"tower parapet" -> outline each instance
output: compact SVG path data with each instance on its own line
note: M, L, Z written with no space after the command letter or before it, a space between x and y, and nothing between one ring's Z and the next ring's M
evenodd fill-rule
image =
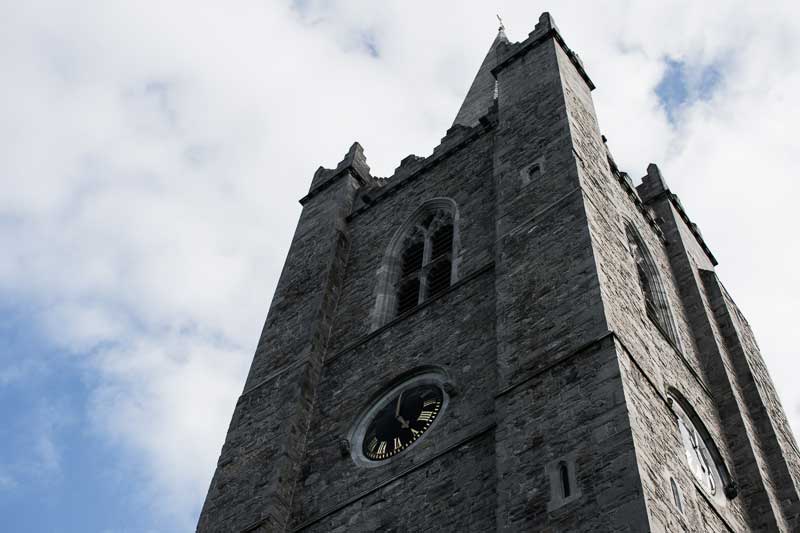
M636 188L642 200L645 204L651 204L661 199L666 199L670 201L696 240L697 243L706 255L712 266L716 266L718 262L704 240L699 228L689 217L680 201L679 197L674 193L670 189L658 166L654 163L650 163L647 168L647 174L643 177L640 185Z
M351 177L357 181L360 186L368 186L372 184L373 179L370 173L370 168L367 163L362 146L358 142L354 142L343 159L337 165L334 169L328 169L321 166L316 170L312 179L309 192L305 197L300 200L301 205L305 203L312 197L315 196L320 192L330 186L339 179L345 176Z

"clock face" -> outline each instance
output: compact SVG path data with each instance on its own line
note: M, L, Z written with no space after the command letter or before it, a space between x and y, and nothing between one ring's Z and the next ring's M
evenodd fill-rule
M443 392L438 384L426 383L411 386L394 392L388 400L374 415L367 425L362 444L362 453L368 459L375 461L385 460L406 449L426 432L438 415L443 405Z

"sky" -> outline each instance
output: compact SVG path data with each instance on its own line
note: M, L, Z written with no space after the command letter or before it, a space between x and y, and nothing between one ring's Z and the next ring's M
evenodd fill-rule
M800 427L800 390L795 384L800 333L793 320L800 303L800 249L795 222L797 126L800 120L800 6L797 2L693 1L662 2L484 1L420 2L411 0L179 1L163 2L0 0L0 60L3 94L0 104L0 325L0 514L8 532L193 532L300 210L299 203L317 166L334 167L355 140L363 145L374 176L389 176L407 154L429 155L447 130L497 30L496 12L503 17L511 41L524 41L543 11L551 11L570 48L578 52L597 87L593 94L601 128L620 167L636 179L655 161L720 262L717 272L750 321L796 433Z

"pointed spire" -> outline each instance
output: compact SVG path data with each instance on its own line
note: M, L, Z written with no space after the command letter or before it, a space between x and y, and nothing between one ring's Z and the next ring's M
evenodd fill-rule
M498 13L496 16L499 22L499 26L498 31L504 34L505 27L502 19L499 15Z
M496 81L491 71L497 64L496 51L500 44L509 42L505 34L505 28L501 19L498 33L480 67L464 100L454 121L453 125L473 126L488 110L492 105L496 96Z

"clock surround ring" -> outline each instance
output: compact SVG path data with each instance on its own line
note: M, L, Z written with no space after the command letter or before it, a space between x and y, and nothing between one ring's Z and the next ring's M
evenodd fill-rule
M425 369L398 379L394 381L372 400L368 407L362 410L355 422L348 438L351 458L358 466L371 467L384 466L406 455L407 452L428 436L443 416L449 403L450 395L447 391L452 389L452 383L444 372L437 370ZM401 451L389 457L379 460L371 459L364 454L363 441L369 428L375 417L402 391L410 390L423 385L434 385L438 387L442 399L436 416L422 434Z

